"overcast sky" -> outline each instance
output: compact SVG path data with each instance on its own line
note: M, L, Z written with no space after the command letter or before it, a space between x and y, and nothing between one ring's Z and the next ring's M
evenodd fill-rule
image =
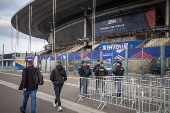
M10 53L12 52L11 47L11 18L13 14L25 4L31 0L0 0L0 54L2 54L2 46L4 43L5 47L5 53ZM19 39L19 44L16 50L17 52L26 53L24 52L28 51L28 44L29 36L21 33L19 33L20 41ZM43 50L44 42L44 40L37 38L32 37L32 44L31 51L36 52ZM15 45L16 33L16 31L14 27L13 29L14 41L13 45ZM15 51L14 46L13 47L13 51ZM47 42L44 43L47 44Z

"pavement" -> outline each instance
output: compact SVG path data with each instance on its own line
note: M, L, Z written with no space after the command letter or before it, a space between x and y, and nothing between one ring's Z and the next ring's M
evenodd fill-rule
M61 98L63 109L62 113L134 113L136 112L125 108L124 108L112 105L108 105L109 108L104 108L103 111L99 110L96 109L100 102L94 101L95 100L86 99L85 98L83 102L77 102L78 96L78 88L77 90L78 77L76 76L68 76L68 79L66 83L65 83L61 93ZM23 97L22 92L22 91L17 90L21 81L21 76L22 72L0 72L0 92L1 90L0 97L0 113L20 113L19 108L21 106ZM49 74L44 74L44 77L45 83L43 86L39 86L39 88L37 94L37 113L55 113L57 112L57 108L53 108L52 105L53 100L54 102L55 96L53 86L49 78ZM29 100L26 113L30 113L30 100Z

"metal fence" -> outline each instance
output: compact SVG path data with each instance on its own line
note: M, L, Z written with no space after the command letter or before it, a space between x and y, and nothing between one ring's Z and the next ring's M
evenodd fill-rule
M163 78L151 77L147 77L143 78L140 76L108 76L104 77L97 77L99 78L93 77L88 78L80 77L79 80L79 89L78 102L83 101L83 98L87 98L96 101L100 102L99 106L96 108L101 110L109 104L118 106L129 109L134 110L139 113L145 113L143 112L149 113L153 112L160 113L169 113L170 111L170 77Z
M23 68L24 67L16 66L0 66L0 71L13 71L22 70Z
M166 73L168 75L170 71L170 46L163 46L159 47L155 47L137 48L121 50L117 50L97 51L90 52L76 53L63 54L51 55L42 55L38 57L39 64L38 65L40 69L44 72L51 72L51 70L55 67L56 63L55 59L56 60L62 60L63 64L63 65L66 69L68 74L71 75L77 75L77 71L80 65L82 60L88 61L92 62L91 63L92 68L95 64L96 66L96 61L99 60L103 61L106 69L109 70L113 68L117 60L121 60L123 62L123 66L125 69L125 75L127 75L130 73L135 73L142 74L143 76L147 73L153 73L159 75L161 75L163 78Z

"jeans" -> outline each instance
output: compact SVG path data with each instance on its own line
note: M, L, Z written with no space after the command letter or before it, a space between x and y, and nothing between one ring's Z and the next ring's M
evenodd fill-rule
M105 81L106 79L102 77L96 77L96 90L100 90L98 89L101 88L101 91L104 92L105 88Z
M121 81L122 83L121 78L115 78L115 87L117 95L117 96L121 96L122 91L121 90L122 85Z
M26 111L27 103L29 96L30 94L31 100L31 113L36 113L36 96L37 90L26 90L28 91L23 91L23 96L24 96L22 108L23 111Z
M61 90L63 86L63 84L59 84L61 85L56 85L54 86L55 96L56 94L55 104L58 103L58 106L61 106L61 102L60 97Z
M80 82L80 94L81 92L82 86L83 88L83 94L86 95L87 93L88 81L88 79L86 78L79 78L81 79Z

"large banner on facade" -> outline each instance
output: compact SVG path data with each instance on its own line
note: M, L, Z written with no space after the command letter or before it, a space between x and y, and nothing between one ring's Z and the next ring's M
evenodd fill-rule
M152 9L132 13L119 16L108 18L104 20L97 21L96 24L96 36L108 35L116 33L124 32L135 31L140 31L144 29L146 29L155 28L156 24L156 8L152 8Z
M133 41L125 42L113 43L99 44L93 47L93 51L101 51L116 50L123 50L128 48L129 49L135 48L139 46L144 43L145 40L142 40L138 41Z

